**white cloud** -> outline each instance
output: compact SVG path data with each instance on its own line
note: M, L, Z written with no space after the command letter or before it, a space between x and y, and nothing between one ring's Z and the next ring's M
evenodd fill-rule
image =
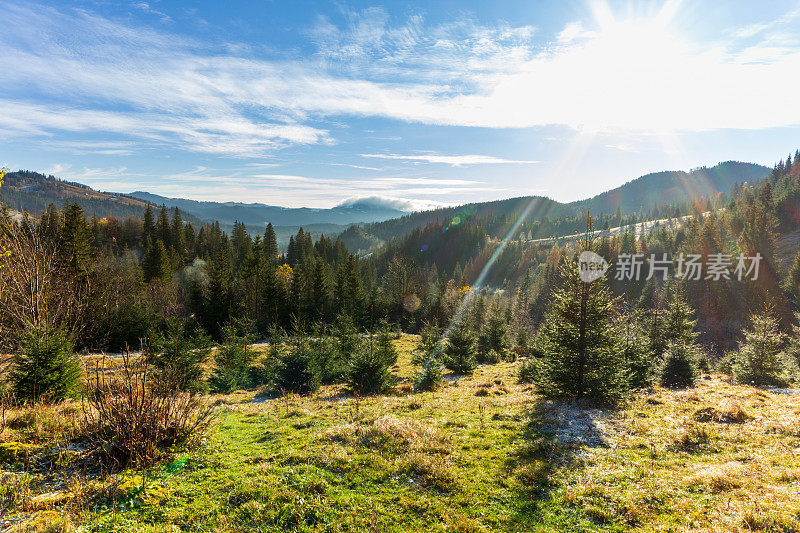
M254 167L247 164L238 169L224 171L200 166L185 171L159 176L129 174L126 168L88 169L65 176L105 190L113 189L124 193L141 190L172 197L192 198L196 200L257 202L273 205L289 205L324 208L340 204L344 199L387 198L405 202L403 209L417 210L434 206L450 205L454 194L476 192L502 192L506 189L489 186L479 181L469 180L398 176L390 177L345 177L335 178L285 174L250 173ZM429 198L424 200L414 200L408 195Z
M373 178L372 183L386 183L398 185L472 185L484 183L480 181L456 179L443 179L424 177L387 177L383 178Z
M161 21L167 23L172 21L171 17L163 12L155 9L147 2L134 2L132 6L146 13L154 15L159 17Z
M62 173L68 170L72 166L69 164L55 163L44 170L44 175L54 175Z
M709 43L693 42L666 23L681 2L668 2L661 15L648 20L615 20L602 1L592 3L599 27L589 30L581 23L568 24L553 42L537 48L532 41L533 27L483 26L468 18L433 26L414 14L398 27L379 8L349 15L349 24L341 28L321 19L311 34L319 52L314 59L266 59L239 43L208 44L163 31L125 25L85 11L60 11L51 7L0 4L0 20L16 31L0 33L0 67L3 73L3 94L0 98L0 136L7 138L53 138L64 132L87 134L102 132L143 147L164 146L215 155L260 157L286 145L333 143L330 133L316 121L342 116L383 117L426 124L498 128L524 128L558 124L589 131L662 133L730 128L757 129L800 124L800 108L790 73L800 71L800 46L797 34L784 20ZM452 165L511 163L491 156L414 155L384 154L382 158L442 163ZM134 147L106 148L107 153L128 154Z
M561 32L557 36L557 41L563 44L570 43L576 40L596 37L597 33L593 31L589 31L584 28L582 22L576 22L567 24Z
M375 167L371 167L358 165L342 163L327 163L328 165L335 166L342 166L346 167L359 169L364 170L377 171L381 171L385 169Z
M410 155L386 154L361 154L362 157L413 161L433 163L442 163L457 167L469 165L486 164L534 164L541 163L541 161L521 160L511 160L483 155L436 155L432 154Z
M428 210L455 205L453 202L444 202L422 199L409 199L374 195L376 196L356 196L346 199L338 204L337 207L367 206L374 208L387 208L410 212Z

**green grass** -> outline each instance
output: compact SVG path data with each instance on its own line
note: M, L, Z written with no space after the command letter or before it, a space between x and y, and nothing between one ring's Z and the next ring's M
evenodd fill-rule
M438 391L413 394L407 392L357 399L346 394L341 386L328 386L312 397L289 397L255 403L253 391L210 397L217 405L215 428L197 450L176 453L143 476L129 471L94 480L81 478L77 468L63 467L66 487L59 488L55 477L19 463L5 465L5 475L30 492L9 506L19 528L45 531L83 527L90 531L662 531L691 529L701 531L797 531L800 526L800 407L795 397L710 381L689 392L658 391L638 397L621 411L610 412L539 402L531 386L516 384L517 362L480 366L472 377L447 376L449 384ZM405 379L411 376L410 354L416 339L406 335L396 342L401 353L397 373ZM708 420L709 409L727 413L740 406L750 417L739 424ZM6 429L2 438L7 441L35 432L29 428Z

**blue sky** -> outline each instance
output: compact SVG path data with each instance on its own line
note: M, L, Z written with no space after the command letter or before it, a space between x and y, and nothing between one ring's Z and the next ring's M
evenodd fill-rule
M652 171L691 168L733 159L771 164L800 145L800 3L796 0L767 2L733 1L608 2L601 0L533 1L353 2L281 1L65 1L46 3L0 1L0 165L43 171L105 190L128 192L139 189L165 195L205 200L260 202L276 205L330 207L352 197L383 197L412 208L538 194L565 201L588 197Z

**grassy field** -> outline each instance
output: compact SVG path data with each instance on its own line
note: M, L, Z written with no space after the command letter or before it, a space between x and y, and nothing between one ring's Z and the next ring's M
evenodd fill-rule
M401 354L397 373L406 380L393 394L356 399L338 386L324 387L312 397L258 398L254 391L207 398L216 408L216 423L201 445L189 453L178 451L145 474L129 471L98 477L73 441L79 431L80 403L7 412L0 447L0 461L3 465L0 528L23 531L179 531L800 531L800 397L787 391L769 391L727 384L717 376L706 376L695 389L680 391L655 390L638 395L622 409L610 411L540 401L531 386L516 383L517 362L480 366L471 377L446 376L448 384L437 392L413 393L407 382L414 370L409 360L417 338L405 335L396 342Z

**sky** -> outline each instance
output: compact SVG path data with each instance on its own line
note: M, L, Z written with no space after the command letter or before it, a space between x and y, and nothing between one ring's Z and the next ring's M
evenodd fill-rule
M651 171L689 169L731 159L771 165L800 146L800 0L770 1L730 0L615 2L606 0L335 2L297 0L73 1L0 1L0 166L34 170L115 192L147 191L167 196L201 200L254 202L293 207L330 207L355 198L374 197L407 210L537 194L565 202L593 196Z

